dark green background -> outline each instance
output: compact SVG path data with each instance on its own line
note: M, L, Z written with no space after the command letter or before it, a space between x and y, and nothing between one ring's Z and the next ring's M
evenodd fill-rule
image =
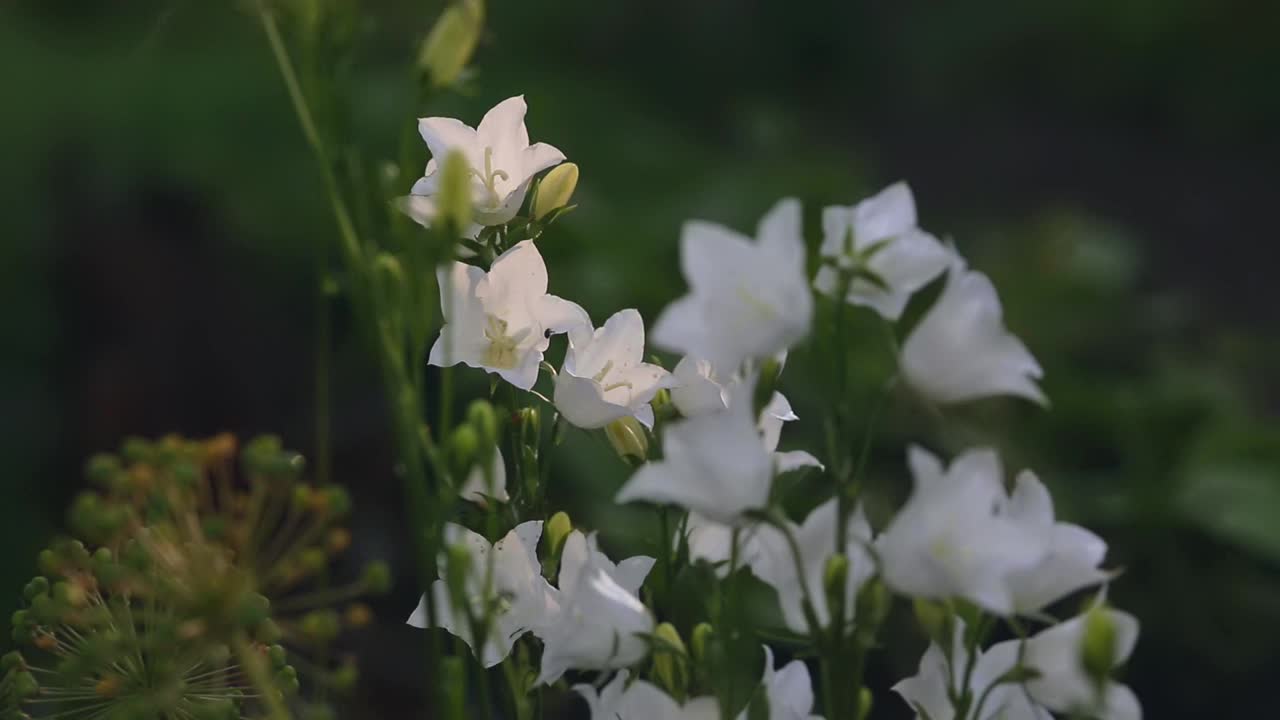
M907 483L901 460L908 440L951 452L975 441L1001 444L1011 467L1032 466L1052 485L1064 516L1099 530L1112 544L1111 564L1126 570L1110 597L1143 619L1143 635L1128 673L1152 718L1267 717L1280 664L1280 350L1274 218L1280 122L1280 4L1133 0L1030 3L1004 0L955 3L725 0L494 2L470 95L442 99L430 111L474 121L498 99L524 92L532 138L556 144L582 167L578 210L540 241L556 293L581 301L597 319L634 305L649 318L683 289L675 264L679 223L696 216L748 229L778 196L799 195L813 227L823 203L849 203L898 178L913 183L925 227L954 240L1000 287L1010 323L1044 363L1051 412L996 400L954 413L946 437L903 401L886 417L872 456L879 497L901 496ZM56 532L85 456L135 434L275 431L304 451L312 442L313 248L334 235L315 172L254 17L232 3L43 1L0 4L0 372L1 608L12 608L38 548ZM385 556L407 573L407 540L375 376L341 306L336 327L336 467L357 501L355 558ZM355 67L353 130L373 157L392 157L401 128L415 114L404 72L438 5L367 1ZM574 435L559 459L554 495L619 552L649 542L646 515L605 503L625 474L599 439ZM344 717L416 716L419 637L398 624L414 603L410 582L377 605L384 622L364 635L365 698ZM817 359L798 352L783 382L803 420L784 434L784 447L815 446L824 388L811 381ZM876 689L912 672L923 641L905 632L890 637ZM888 358L872 332L858 360L870 386ZM882 693L880 708L900 712L898 701Z

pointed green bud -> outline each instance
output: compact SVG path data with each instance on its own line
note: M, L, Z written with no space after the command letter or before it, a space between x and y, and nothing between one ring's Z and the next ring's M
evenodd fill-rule
M458 150L451 150L445 157L441 170L440 190L437 196L438 200L437 212L440 219L448 224L452 231L459 234L470 226L472 217L471 177L471 169L464 154Z
M605 429L606 435L611 445L620 458L631 465L640 465L647 459L649 447L646 431L642 424L634 417L628 416L611 422Z
M287 665L287 650L281 645L277 644L269 647L267 655L273 669L278 670Z
M539 184L533 210L535 220L541 220L554 211L567 206L576 188L579 177L579 167L574 163L562 163L550 171Z
M452 85L460 76L473 54L483 29L484 17L484 6L482 0L460 0L453 3L443 11L424 41L419 54L418 65L428 73L429 80L434 87L441 88Z
M244 627L249 628L255 627L267 619L270 611L270 601L263 595L250 593L243 596L240 600L235 613L236 621Z
M467 417L470 425L477 435L480 447L490 447L498 444L498 421L493 407L488 401L481 399L472 402L468 409Z
M837 553L830 556L825 563L823 579L823 588L826 598L827 606L830 612L835 613L837 608L843 607L845 603L845 590L847 583L849 568L849 562L846 556L841 553Z
M362 584L367 592L376 595L381 595L389 592L392 586L392 577L389 565L381 561L374 561L365 566L362 579Z
M709 623L703 622L695 626L692 632L690 644L691 652L694 661L700 663L706 660L709 644L715 634L713 628Z
M1117 634L1114 621L1109 610L1102 606L1096 606L1089 610L1085 618L1083 635L1081 641L1080 655L1081 665L1090 678L1100 685L1108 681L1117 659Z
M540 437L541 419L541 414L537 407L526 407L520 409L519 416L521 427L521 434L522 442L526 445L532 445L536 446Z
M460 425L453 432L448 445L448 454L451 470L459 485L468 475L479 456L480 441L476 429L470 425Z
M569 515L563 511L559 511L552 516L545 526L545 533L548 544L548 557L558 559L567 538L573 529L572 523Z
M684 696L688 681L685 661L687 650L676 628L669 623L664 622L656 628L655 635L658 641L654 649L654 672L660 686L666 689L668 693L678 698Z
M950 651L953 639L953 626L951 614L945 606L937 602L917 597L913 602L913 610L918 624L926 636L945 651Z

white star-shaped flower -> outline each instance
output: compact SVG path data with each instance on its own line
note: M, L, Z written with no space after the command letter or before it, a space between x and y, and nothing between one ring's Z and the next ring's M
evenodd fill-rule
M554 400L557 410L572 424L585 429L600 428L622 417L633 416L647 427L652 427L654 420L653 410L649 402L659 390L670 383L670 374L660 366L643 362L645 336L643 320L635 309L627 309L614 314L600 329L593 329L589 323L569 332L569 346L561 372L557 375Z

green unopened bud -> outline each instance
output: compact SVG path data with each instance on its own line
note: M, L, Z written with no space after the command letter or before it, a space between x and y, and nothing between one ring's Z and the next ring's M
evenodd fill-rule
M522 442L527 446L536 446L537 442L540 437L540 427L541 414L536 407L526 407L520 409L519 416Z
M86 463L85 470L86 477L92 482L101 486L108 487L114 479L121 471L120 459L113 455L104 453L95 455Z
M437 210L438 217L449 225L454 232L461 233L471 224L472 210L471 181L471 169L464 154L458 150L451 150L443 160Z
M688 682L685 660L687 650L676 628L669 623L662 623L655 629L655 635L658 641L654 649L654 673L661 686L674 696L680 697L684 695Z
M470 551L467 545L463 543L458 543L447 547L446 568L446 583L454 607L467 607L467 586L470 575L472 559Z
M419 66L428 73L430 82L436 87L447 87L456 81L473 54L483 28L484 8L482 0L462 0L452 4L444 10L424 41L419 54Z
M359 679L359 674L357 666L352 662L347 662L332 673L330 677L330 684L336 690L343 693L348 693L354 689Z
M477 435L480 447L488 447L498 444L498 424L496 415L492 405L483 399L472 402L468 409L468 422Z
M269 647L267 655L273 669L278 670L287 665L287 650L281 645L276 644Z
M871 711L873 707L874 695L868 687L863 687L859 690L855 715L856 720L867 720L871 715Z
M839 552L830 556L825 563L823 579L823 587L829 612L835 614L836 608L844 607L849 567L849 562L846 556Z
M49 582L44 576L37 576L30 581L24 588L23 594L25 599L29 601L33 600L36 596L46 594L50 588Z
M880 579L874 579L864 584L859 591L856 601L856 616L859 625L872 631L881 625L887 617L892 605L892 596L886 585Z
M7 672L15 670L19 670L25 668L25 662L21 654L15 650L0 657L0 672Z
M363 572L362 583L366 591L372 594L379 595L389 592L392 586L392 577L389 565L384 562L376 561L366 565Z
M254 630L254 636L257 641L264 644L271 645L279 642L283 636L283 632L273 619L268 618L260 623Z
M552 516L546 524L545 531L548 543L548 558L559 558L565 541L573 529L572 523L569 515L563 511L559 511Z
M323 643L331 642L337 637L341 630L341 623L338 613L332 610L315 610L303 616L300 625L303 634L310 640Z
M1081 665L1090 678L1100 685L1108 680L1117 659L1117 632L1110 610L1101 606L1095 606L1086 613L1080 651Z
M478 457L480 443L477 431L470 425L462 425L455 429L449 443L449 456L455 478L465 478Z
M350 512L352 505L349 492L345 488L335 485L330 485L320 489L322 508L329 517L341 517Z
M236 621L244 627L250 628L255 627L267 619L270 611L270 602L265 596L250 593L243 596L237 606L235 616Z
M645 429L635 417L627 416L611 422L605 429L608 440L619 457L630 464L637 465L642 463L648 458L648 439Z
M953 639L953 625L950 612L942 604L922 598L918 598L913 601L913 609L918 625L931 640L940 647L949 652Z
M276 673L275 680L277 685L281 692L288 696L294 695L299 691L300 686L296 669L291 666L286 666Z
M579 167L574 163L564 163L551 170L539 184L533 210L535 220L541 220L554 211L567 206L576 188L579 177Z
M706 660L710 642L714 635L713 627L709 623L703 622L695 626L691 634L690 647L692 656L695 662L701 663Z

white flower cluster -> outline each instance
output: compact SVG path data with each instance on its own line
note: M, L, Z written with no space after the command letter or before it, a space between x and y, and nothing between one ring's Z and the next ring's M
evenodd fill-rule
M438 271L445 322L428 362L481 368L526 391L534 387L553 334L567 335L565 360L551 383L558 416L581 429L599 429L630 417L661 436L661 458L641 464L617 494L616 502L673 506L687 512L680 537L692 559L713 565L721 577L742 567L775 590L785 627L804 637L831 631L836 618L856 626L859 596L874 582L937 612L919 673L893 688L921 717L933 720L1038 719L1061 715L1134 720L1142 715L1134 693L1109 678L1113 668L1127 659L1137 638L1137 621L1104 605L1101 591L1081 616L1055 625L1045 608L1075 592L1108 583L1104 541L1082 527L1057 521L1049 492L1031 471L1019 473L1010 492L1000 458L992 449L972 448L949 462L914 446L905 459L915 484L905 504L876 532L863 510L831 498L796 525L773 504L775 478L793 469L824 466L809 452L777 452L782 425L798 418L779 392L759 409L754 398L760 373L809 337L814 322L815 294L867 308L897 324L913 295L945 274L940 294L902 342L898 364L901 380L935 406L1000 395L1017 396L1045 405L1039 364L1003 323L1001 304L988 277L970 268L957 250L920 229L910 188L898 183L853 206L824 208L820 266L814 278L808 273L800 201L785 198L764 215L752 238L711 222L689 221L680 237L680 266L690 290L660 313L651 333L655 346L684 355L672 372L645 361L645 322L633 308L620 311L596 328L582 307L548 293L547 269L532 239L517 242L497 255L487 270L457 261ZM574 530L563 543L556 586L544 579L537 549L543 523L522 523L495 544L460 526L448 526L446 544L467 549L463 587L451 587L445 568L432 590L437 623L469 644L487 667L503 661L526 632L542 640L540 683L553 683L569 670L618 670L604 686L575 686L596 718L719 718L714 696L682 701L628 672L649 654L656 620L639 595L655 559L637 556L614 565L597 547L595 537ZM468 161L475 228L500 226L515 218L537 173L564 161L564 153L546 144L529 144L522 97L493 107L475 130L447 117L422 119L419 126L434 159L402 206L424 225L434 221L444 154L459 150ZM777 671L767 647L763 686L772 718L810 719L815 697L806 665L796 660ZM474 475L463 491L469 499L507 500L500 453L487 492ZM996 620L1002 620L1020 636L981 648ZM655 419L654 402L660 393L673 405L666 420ZM845 563L841 587L831 588L830 568L837 557ZM409 623L426 624L426 598ZM1036 635L1022 630L1033 623L1047 625Z

